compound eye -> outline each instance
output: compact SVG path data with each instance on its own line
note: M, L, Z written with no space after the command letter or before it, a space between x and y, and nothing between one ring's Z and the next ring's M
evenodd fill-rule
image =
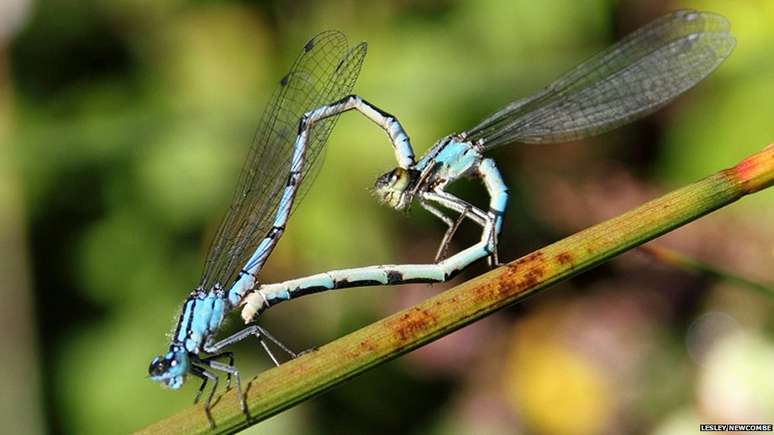
M401 168L396 168L393 172L391 178L391 183L397 187L399 183L401 188L405 187L404 185L408 183L408 173L405 169Z
M148 371L150 375L156 377L164 375L168 370L170 366L170 361L166 359L161 357L156 357L151 363L149 367Z

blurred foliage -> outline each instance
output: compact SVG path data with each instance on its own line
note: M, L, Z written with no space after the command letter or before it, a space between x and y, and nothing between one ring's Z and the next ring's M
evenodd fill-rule
M633 206L667 189L730 165L774 139L774 56L774 1L561 0L401 1L244 1L6 0L0 11L0 91L0 148L2 179L13 178L20 200L0 216L23 215L26 240L2 249L5 258L30 254L31 289L36 315L20 319L35 326L39 343L32 358L40 374L42 403L2 404L5 421L41 408L44 430L51 433L126 433L190 403L197 385L172 393L143 378L150 358L163 350L178 306L197 279L206 248L226 207L253 129L275 84L308 37L326 28L342 29L353 41L368 40L370 51L355 91L400 118L420 154L440 136L464 129L511 100L537 90L549 80L636 27L669 10L684 7L713 10L730 18L738 42L735 53L710 79L666 109L637 124L583 143L508 147L494 153L513 194L501 245L503 259L510 259ZM696 431L700 422L773 422L774 414L770 369L774 364L774 304L760 295L665 267L635 253L444 339L250 430L256 433L478 433L641 433L674 434ZM403 217L375 204L367 191L376 176L394 165L384 133L356 115L344 115L331 138L324 168L261 276L266 283L336 268L387 262L430 261L444 228L421 211ZM753 279L774 282L774 194L769 190L661 239L664 244ZM446 286L356 289L304 298L269 311L262 322L295 349L318 345ZM248 376L268 366L254 342L237 346L237 364ZM482 188L465 182L460 188L465 197L482 197ZM476 235L471 226L456 243L459 249ZM38 387L34 383L17 382L6 391ZM15 299L6 298L6 310L14 311ZM478 266L458 280L482 272Z

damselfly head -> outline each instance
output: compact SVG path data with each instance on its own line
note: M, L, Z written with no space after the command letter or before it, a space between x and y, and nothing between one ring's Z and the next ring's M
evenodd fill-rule
M388 206L397 210L406 210L411 203L412 195L410 188L413 183L412 175L408 170L398 167L378 177L374 185L373 193L380 202Z
M170 350L166 355L156 357L152 360L148 370L151 379L162 383L162 385L172 389L179 389L185 381L185 377L189 370L190 366L190 360L186 351L179 348L175 348Z

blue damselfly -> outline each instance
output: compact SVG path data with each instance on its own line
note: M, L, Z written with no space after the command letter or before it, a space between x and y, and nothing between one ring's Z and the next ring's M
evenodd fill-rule
M295 355L255 324L217 342L215 336L226 315L239 305L245 295L256 286L258 274L283 233L295 200L304 193L310 183L301 184L319 166L315 164L336 121L335 115L317 122L314 132L299 126L304 114L326 103L340 99L351 92L362 65L367 47L365 42L350 48L344 35L333 30L319 34L307 42L287 75L283 77L265 110L243 169L229 209L220 226L210 247L200 281L183 304L167 353L153 359L149 368L150 378L172 389L180 388L189 374L201 378L202 382L195 399L197 403L209 380L214 384L203 404L210 423L214 425L209 408L219 379L210 369L227 373L229 385L234 376L243 412L248 413L241 387L239 372L234 366L233 353L221 351L227 346L250 336L255 336L277 365L278 363L263 339L269 339L293 357ZM226 358L228 363L217 361Z
M357 96L349 96L310 112L304 118L302 135L318 122L353 108L388 131L399 166L378 178L373 191L381 202L397 210L406 210L414 201L445 223L448 228L442 240L434 264L382 265L332 271L276 284L263 285L246 297L242 317L248 323L270 306L306 294L339 288L374 285L388 285L412 282L441 282L447 280L475 261L488 256L492 264L497 264L497 244L508 199L508 190L493 160L485 157L483 153L497 146L513 143L542 144L576 140L605 132L640 118L660 108L705 78L729 56L735 45L728 19L713 13L682 9L664 16L635 31L559 78L534 95L513 102L465 132L444 137L416 162L408 138L398 120ZM480 178L490 195L488 211L482 210L445 191L446 186L464 176ZM480 241L456 254L443 259L446 248L462 219L469 219L483 228ZM447 216L441 207L459 215L457 220Z

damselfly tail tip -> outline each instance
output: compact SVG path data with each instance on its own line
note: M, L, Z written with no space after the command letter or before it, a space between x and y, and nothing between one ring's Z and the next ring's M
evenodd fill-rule
M241 312L241 316L245 324L248 324L255 321L259 314L269 306L267 298L262 291L258 290L246 296L242 302L243 307Z

